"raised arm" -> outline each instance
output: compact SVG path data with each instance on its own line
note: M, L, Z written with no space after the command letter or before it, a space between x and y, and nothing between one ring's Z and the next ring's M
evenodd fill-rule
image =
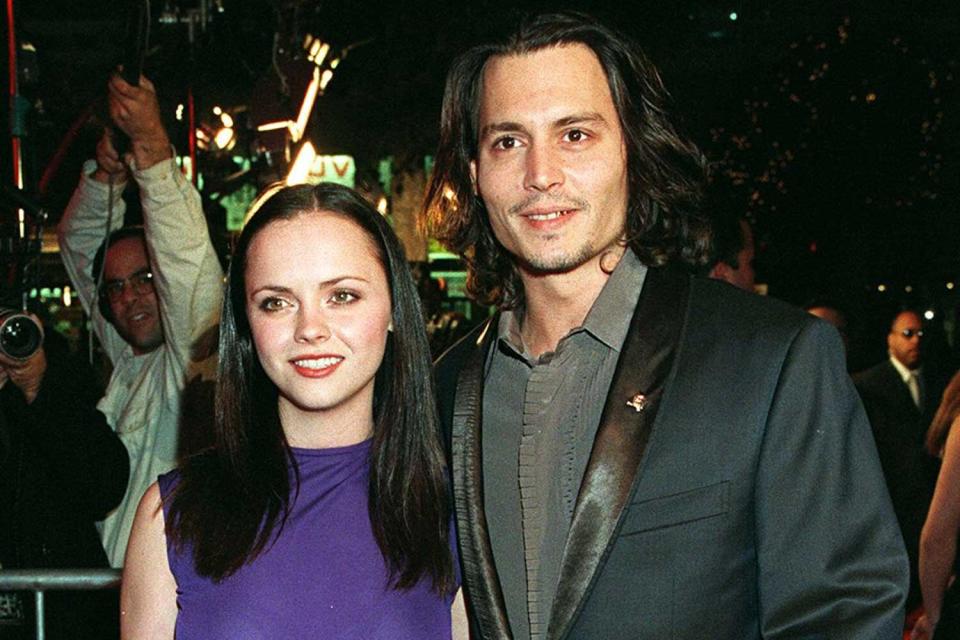
M131 86L117 76L110 81L111 114L118 125L131 139L130 160L134 168L133 175L140 188L147 248L152 266L165 339L171 353L185 369L194 342L217 323L222 293L222 270L210 240L202 209L200 195L175 164L171 147L161 121L156 92L150 80L141 77L140 86Z
M111 116L118 128L130 138L130 152L121 160L106 135L98 146L96 164L89 163L59 227L59 237L63 260L100 337L115 363L127 346L111 325L102 318L97 310L92 261L97 249L109 233L122 225L124 212L119 187L113 189L113 213L108 226L109 178L120 182L128 165L140 190L146 241L168 353L177 360L181 370L186 370L191 348L199 337L217 324L221 297L222 271L208 234L199 193L175 164L173 150L161 120L156 91L148 79L142 77L139 86L129 85L116 75L108 85Z
M92 272L92 264L97 250L109 234L123 225L125 209L122 193L129 174L112 145L109 132L104 132L97 146L96 159L84 163L80 181L71 198L57 230L61 259L85 310L92 320L94 330L112 361L116 362L126 345L114 328L103 317L97 308L97 296L95 282L97 275ZM111 177L114 182L112 190L109 184Z
M122 580L120 604L121 614L121 640L173 640L177 614L176 593L176 582L169 568L164 530L164 518L159 487L154 482L140 501L127 549Z
M941 615L943 599L951 577L956 557L957 538L960 533L960 415L952 423L945 445L942 465L929 511L921 535L919 557L919 573L925 613L915 627L913 637L920 640L932 637Z

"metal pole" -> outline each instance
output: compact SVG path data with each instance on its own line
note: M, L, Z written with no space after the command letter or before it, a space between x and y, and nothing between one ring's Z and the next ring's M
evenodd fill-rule
M0 591L34 591L36 618L36 640L45 640L45 607L44 590L92 590L119 587L122 573L116 569L43 570L18 570L0 569Z
M44 617L45 613L44 606L44 591L36 590L35 595L36 625L36 640L45 640L45 621Z
M15 11L14 0L7 0L8 55L9 63L8 67L9 77L9 129L11 137L12 167L12 177L15 188L22 190L23 185L21 137L25 134L25 112L19 92L17 52L17 41L15 27ZM20 207L17 211L19 236L21 241L26 238L25 211Z
M8 44L8 69L10 121L10 125L13 171L12 177L15 187L22 189L22 161L20 143L20 136L18 116L18 71L14 0L6 0L7 12Z
M196 130L195 99L191 83L188 87L187 104L188 102L188 149L191 167L190 168L191 175L190 176L194 186L198 186L198 160Z
M117 569L46 569L42 570L32 569L1 569L0 574L0 591L75 590L92 590L116 587L120 585L121 571Z

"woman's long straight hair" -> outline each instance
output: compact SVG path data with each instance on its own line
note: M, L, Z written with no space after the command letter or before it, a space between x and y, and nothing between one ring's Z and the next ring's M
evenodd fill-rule
M197 573L220 581L262 553L281 532L298 487L290 485L290 467L297 469L278 416L278 392L258 361L246 312L245 281L247 251L254 237L271 223L304 215L337 215L354 222L370 237L386 274L391 294L393 328L374 382L374 424L369 483L369 514L373 531L397 589L409 588L426 576L439 593L449 592L455 582L449 544L450 516L442 449L440 445L428 345L419 299L400 245L388 223L357 193L335 184L290 186L277 191L252 215L240 236L230 267L221 320L218 378L216 387L215 448L191 459L182 467L180 482L169 500L167 534L179 550L191 549Z
M925 440L925 444L928 454L937 457L941 456L952 425L960 414L960 373L956 373L943 393L939 407L928 429Z

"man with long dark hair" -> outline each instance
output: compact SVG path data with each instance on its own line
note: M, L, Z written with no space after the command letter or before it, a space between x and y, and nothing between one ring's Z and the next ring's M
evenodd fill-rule
M836 331L796 309L687 273L704 265L710 248L709 222L700 211L703 159L696 147L679 133L669 116L668 96L653 65L626 39L586 15L567 13L533 17L501 41L472 48L455 61L448 75L437 160L426 206L427 227L468 262L468 288L477 300L499 306L499 313L440 358L436 371L442 418L448 436L464 581L477 638L895 638L901 630L907 565L864 413L844 369Z

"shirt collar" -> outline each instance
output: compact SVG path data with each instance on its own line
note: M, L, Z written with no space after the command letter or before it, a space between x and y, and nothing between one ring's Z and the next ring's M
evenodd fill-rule
M614 351L619 352L628 332L631 320L648 270L631 250L626 250L623 256L585 318L583 328Z
M627 249L589 310L582 326L573 328L564 339L580 331L586 331L615 352L619 352L628 331L631 319L647 273L647 267L641 263L633 251ZM520 328L522 309L509 309L502 312L498 324L498 341L504 346L526 359L531 360L521 335Z
M891 353L889 356L890 361L903 381L903 382L908 383L912 375L918 375L922 372L920 367L913 370L909 369L895 357Z

